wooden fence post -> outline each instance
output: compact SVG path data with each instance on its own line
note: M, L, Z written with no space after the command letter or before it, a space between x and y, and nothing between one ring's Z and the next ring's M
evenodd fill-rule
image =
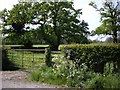
M45 62L48 67L52 66L52 63L51 52L50 48L45 48Z
M34 51L33 54L33 61L32 61L34 64Z
M14 62L13 54L15 54L13 52L15 51L10 51L12 55L12 61Z
M33 55L32 66L32 70L34 67L34 51L32 55Z
M24 52L23 50L22 57L22 70L23 68L23 60L24 56Z

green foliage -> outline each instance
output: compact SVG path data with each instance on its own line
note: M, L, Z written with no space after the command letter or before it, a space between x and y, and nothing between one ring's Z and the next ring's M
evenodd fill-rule
M78 20L77 18L82 14L81 9L75 10L73 6L72 7L73 3L71 2L52 2L48 3L44 3L41 5L42 4L37 4L33 7L42 8L44 8L40 11L40 10L35 13L39 13L39 14L36 14L36 17L40 17L42 18L37 18L38 20L39 21L35 23L38 23L42 25L38 28L38 31L39 29L41 34L40 34L45 41L50 44L51 49L53 50L57 50L60 43L64 40L68 42L81 42L79 41L81 40L75 41L77 37L78 38L81 39L79 38L85 37L86 34L88 34L87 28L88 24L83 21ZM44 24L39 23L40 19ZM39 12L43 12L43 14L40 14L41 13ZM47 15L49 16L46 16Z
M32 4L30 3L21 3L23 4L18 4L14 5L14 7L10 10L3 10L4 13L3 13L1 18L3 22L2 25L2 33L4 34L8 34L7 40L11 42L17 41L16 45L17 44L21 44L25 45L26 48L26 44L29 48L30 47L29 44L32 44L28 42L32 39L29 37L30 36L28 32L29 31L25 31L30 28L29 27L25 27L26 24L30 24L30 23L32 19L32 9L31 11L32 7ZM25 38L26 36L30 38L25 39L27 38Z
M102 25L101 25L94 31L92 32L97 34L100 35L98 34L112 35L113 39L113 42L116 43L117 43L117 36L118 38L117 34L119 30L120 32L120 20L119 22L120 16L120 8L119 7L120 1L116 1L112 0L111 1L107 0L102 2L104 3L102 4L103 6L99 8L97 6L94 2L91 2L89 5L96 9L98 12L99 10L100 16L101 14L101 19Z
M69 50L71 51L69 55L70 59L76 64L76 66L80 67L82 64L86 64L89 69L91 68L92 69L96 72L100 72L102 73L104 72L104 68L106 63L109 62L117 63L117 67L118 65L117 69L119 69L120 65L119 67L119 63L120 57L119 58L120 52L120 45L118 44L99 44L101 45L97 44L75 44L73 45L68 45L61 47L61 49L64 53L64 54L68 56L65 57L69 56L67 54L67 51L65 50Z
M3 31L4 34L9 33L9 36L14 33L17 34L19 39L24 42L24 38L20 38L23 36L25 37L27 35L24 35L27 31L31 29L29 27L25 27L26 24L38 25L39 26L34 34L30 34L33 35L38 39L42 38L44 40L49 44L50 44L52 50L57 50L58 48L58 47L63 40L67 41L69 43L73 42L78 43L88 43L87 38L88 33L89 35L88 28L88 24L83 20L79 20L78 17L80 18L81 13L82 15L81 9L74 9L73 4L72 2L51 2L53 1L46 3L44 2L32 4L30 3L23 3L15 5L11 10L4 10L3 19L4 24L3 27L4 28ZM9 29L7 30L8 29L4 26L9 26ZM28 39L28 41L30 40L32 39ZM37 32L37 36L36 34ZM29 35L28 36L29 38Z
M68 85L66 86L74 87L76 84L76 87L78 82L74 81L77 77L72 79L73 76L74 78L75 74L73 73L70 74L70 70L68 69L67 68L65 64L63 65L54 66L53 68L45 66L45 65L40 66L39 70L38 70L34 72L32 72L31 77L32 80L38 81L38 80L35 79L37 78L33 79L33 77L37 74L35 73L40 73L35 77L39 77L39 80L41 82L52 84L60 85L64 86Z
M87 82L86 83L86 88L93 88L98 90L98 89L102 90L101 89L109 88L113 89L112 88L116 89L114 88L120 88L119 83L120 85L119 79L120 81L120 77L119 74L114 74L108 73L110 74L105 74L101 75L103 74L97 74L93 76L95 77L91 78L92 79Z
M32 16L31 10L32 4L30 3L24 3L22 4L18 4L14 5L14 7L10 10L6 10L6 8L3 12L5 13L2 15L3 23L4 21L4 26L3 27L5 26L9 26L9 28L11 29L3 30L3 33L9 33L14 32L18 34L24 33L25 24L26 24L30 23L31 19L31 14ZM8 25L12 25L10 26Z
M31 73L31 75L30 79L35 81L39 81L40 77L40 72L39 71L35 71Z
M31 43L30 39L31 41L31 36L29 32L27 30L26 32L25 24L28 23L30 19L28 19L28 10L31 6L29 5L31 4L26 4L28 3L24 4L18 4L14 6L12 10L4 10L4 15L3 13L2 19L4 18L3 22L4 22L2 26L2 32L3 34L7 34L9 35L5 38L3 39L6 39L2 41L4 42L4 41L12 42L18 44L23 44L26 48L26 44L28 48L31 47L32 47ZM26 8L24 7L28 7L28 9L24 9ZM5 27L7 26L8 28ZM15 41L17 42L14 42Z
M64 81L63 77L59 76L62 75L58 72L57 71L56 74L52 68L45 65L41 65L37 71L32 72L31 76L30 76L32 80L37 81L44 82L42 83L56 84L60 85L63 84L63 85L66 83L62 81ZM34 78L34 76L35 76L35 77Z
M100 89L101 90L101 89L110 88L120 88L119 84L120 76L119 74L115 74L109 73L99 74L89 71L84 67L85 68L79 68L79 69L75 67L75 65L71 63L69 63L65 61L65 62L59 65L55 64L53 68L52 66L52 68L45 65L41 65L38 70L32 72L31 76L30 76L33 81L37 81L45 83L59 85L64 87L68 87L85 88L91 88L96 90Z

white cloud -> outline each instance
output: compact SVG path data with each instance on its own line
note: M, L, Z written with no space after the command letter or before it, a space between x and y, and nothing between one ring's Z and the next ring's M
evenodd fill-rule
M89 26L90 32L91 30L95 30L95 28L97 28L100 25L100 22L99 21L100 21L100 16L98 12L96 12L96 10L92 6L89 6L89 3L91 2L90 0L74 0L74 5L76 9L82 9L82 12L83 13L81 17L81 19L85 20L86 22L88 22ZM93 1L93 0L92 1ZM96 1L97 1L97 0Z
M8 9L11 9L13 6L14 5L18 3L18 0L1 0L0 3L0 11L6 9L4 8Z
M99 7L101 5L101 1L99 0L74 0L74 5L76 9L82 9L82 13L84 14L81 15L81 19L84 20L86 21L84 22L87 22L89 26L89 31L95 30L101 23L100 22L100 16L99 12L96 11L93 7L88 4L92 1L94 1ZM98 39L98 38L97 34L96 36L93 37L93 36L88 37L93 40Z

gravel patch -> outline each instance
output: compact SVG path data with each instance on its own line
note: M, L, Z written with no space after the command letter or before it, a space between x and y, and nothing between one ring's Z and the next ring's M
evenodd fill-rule
M44 84L39 83L35 82L31 82L26 79L29 73L23 71L1 71L0 74L2 72L2 88L59 88L57 86Z

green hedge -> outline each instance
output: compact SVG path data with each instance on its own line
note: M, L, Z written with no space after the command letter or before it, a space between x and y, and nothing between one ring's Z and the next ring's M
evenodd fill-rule
M71 45L64 45L59 48L64 52L66 59L68 56L70 60L71 59L76 65L77 66L79 66L83 64L87 65L88 68L94 70L95 72L99 72L103 73L104 72L104 68L106 64L106 63L110 62L109 63L111 62L114 63L114 68L115 70L119 70L120 68L120 44L75 44ZM69 50L70 52L70 53L68 52Z

